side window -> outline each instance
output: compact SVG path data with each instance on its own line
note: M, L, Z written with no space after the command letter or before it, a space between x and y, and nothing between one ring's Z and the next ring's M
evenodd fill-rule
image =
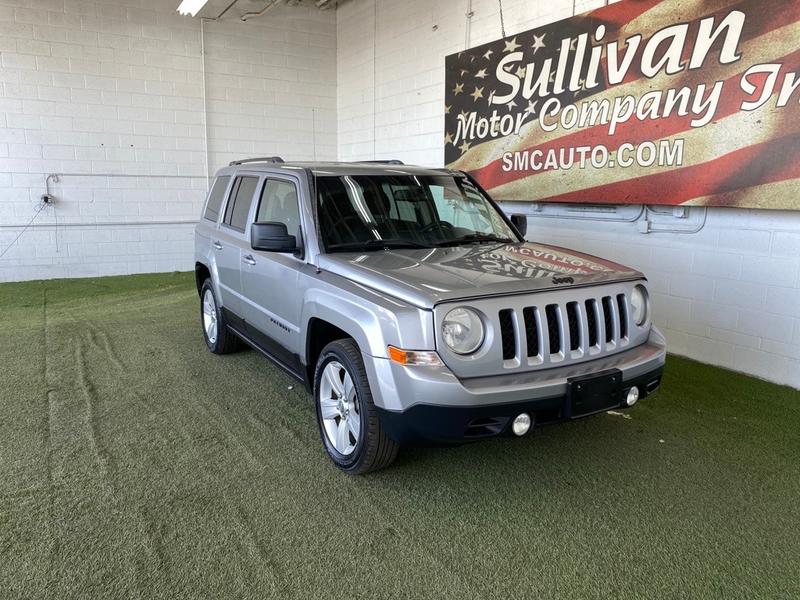
M230 180L230 176L223 176L217 178L212 188L203 217L208 220L215 222L218 220L219 214L224 198L225 191L226 191Z
M244 233L246 227L248 215L257 186L258 182L258 177L240 177L235 181L233 194L226 208L224 223L234 229Z
M286 224L288 235L297 235L300 224L298 198L296 186L290 182L274 179L268 179L265 184L261 196L255 222L278 222Z

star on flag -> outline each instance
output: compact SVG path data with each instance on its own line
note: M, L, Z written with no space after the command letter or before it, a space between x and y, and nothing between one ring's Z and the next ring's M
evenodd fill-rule
M516 42L517 38L515 37L508 41L504 42L505 46L505 52L511 53L522 46Z

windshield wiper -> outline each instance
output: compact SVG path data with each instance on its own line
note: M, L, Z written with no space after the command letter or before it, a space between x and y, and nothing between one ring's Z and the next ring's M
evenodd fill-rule
M437 247L455 246L463 244L484 243L512 243L516 241L506 237L502 237L490 234L484 234L476 233L436 243Z
M422 249L430 249L431 245L405 239L385 239L381 240L375 239L359 242L350 242L334 244L327 246L328 250L357 250L362 249L366 250L377 249L421 248Z

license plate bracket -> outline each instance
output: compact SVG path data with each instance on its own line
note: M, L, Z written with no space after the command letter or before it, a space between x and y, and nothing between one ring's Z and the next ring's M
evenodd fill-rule
M586 376L568 379L568 388L566 410L568 418L575 419L602 412L619 406L621 401L622 381L622 373L618 370L614 369Z

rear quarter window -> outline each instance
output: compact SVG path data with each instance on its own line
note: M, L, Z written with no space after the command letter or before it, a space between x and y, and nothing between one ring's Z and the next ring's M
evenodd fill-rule
M234 186L234 190L226 208L226 213L223 222L226 225L240 232L244 232L251 205L253 200L259 179L256 177L243 176L238 178Z
M225 191L227 190L230 179L230 176L222 176L217 178L212 188L203 217L207 220L217 222L219 217L221 207L224 200Z

